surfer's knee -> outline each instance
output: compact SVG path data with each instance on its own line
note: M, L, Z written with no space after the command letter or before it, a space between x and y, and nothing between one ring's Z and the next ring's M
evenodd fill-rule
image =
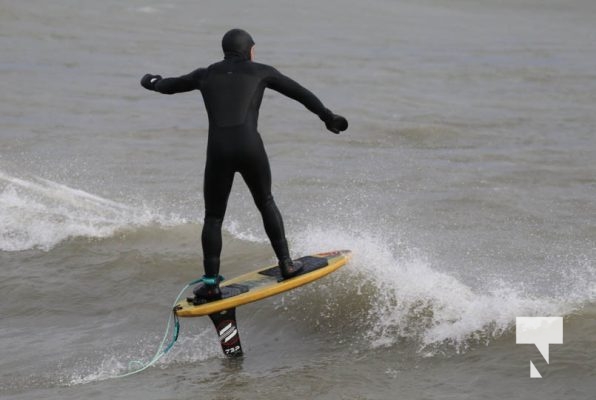
M266 195L261 198L255 198L255 203L260 212L262 213L272 208L275 208L276 206L273 196L270 194Z

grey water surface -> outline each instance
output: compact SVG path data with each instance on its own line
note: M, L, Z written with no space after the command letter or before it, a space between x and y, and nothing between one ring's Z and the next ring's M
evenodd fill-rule
M593 399L596 392L596 3L590 0L316 1L113 1L0 1L0 398L5 399L535 399ZM221 59L220 37L233 26L247 29L255 39L257 61L271 64L316 93L328 108L349 118L349 131L335 136L303 106L272 91L265 92L259 127L271 161L274 194L295 256L346 247L355 253L350 265L315 284L237 309L238 322L246 355L242 360L225 360L208 318L183 319L179 343L153 367L129 378L114 378L129 371L130 360L149 361L158 348L174 298L185 284L201 275L202 182L208 121L199 92L167 96L145 91L138 83L144 72L176 77ZM223 276L231 276L276 263L248 189L237 177L224 224ZM564 316L564 343L551 345L548 365L535 346L516 344L515 319L519 316ZM530 359L544 378L530 379Z

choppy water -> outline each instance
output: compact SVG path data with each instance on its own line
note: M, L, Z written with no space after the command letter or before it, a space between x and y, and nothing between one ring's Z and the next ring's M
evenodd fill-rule
M81 2L59 1L0 2L0 369L0 393L3 399L49 398L208 399L272 398L373 399L591 399L596 391L596 244L596 113L596 3L589 1L467 1L279 2ZM257 42L257 60L272 64L316 92L328 107L350 119L350 131L338 136L327 133L319 120L298 104L267 91L259 125L271 159L275 194L295 255L349 247L355 254L350 265L319 283L239 309L238 318L246 356L240 363L223 359L209 319L182 320L181 341L157 365L134 377L118 379L131 359L150 359L159 343L173 298L184 284L202 274L199 237L202 217L201 185L206 139L206 116L199 93L162 96L145 91L137 83L144 72L178 75L220 59L220 35L235 25L249 30ZM242 180L237 178L225 223L223 275L233 276L274 261L257 212ZM515 316L564 316L564 344L551 346L548 365L533 345L515 345ZM532 360L544 378L530 380L528 361Z

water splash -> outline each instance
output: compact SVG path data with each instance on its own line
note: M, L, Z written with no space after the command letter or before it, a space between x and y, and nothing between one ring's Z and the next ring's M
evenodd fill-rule
M393 346L405 339L418 344L421 353L430 354L444 350L445 346L457 352L464 352L472 345L478 343L486 344L511 330L517 316L564 316L576 310L586 302L594 300L594 284L586 285L586 274L594 276L594 269L589 266L569 275L569 281L564 284L565 289L549 296L537 296L514 276L486 277L481 287L471 287L459 279L437 269L418 250L400 251L396 249L404 247L403 243L398 246L387 242L386 235L371 232L363 228L356 231L349 229L320 228L311 226L291 239L295 251L304 254L347 247L353 251L354 256L348 268L353 274L350 278L369 303L367 314L362 316L363 334L371 348Z
M130 371L130 361L142 358L148 359L153 355L155 343L159 341L158 336L151 339L136 341L134 345L122 352L114 350L89 360L81 360L73 367L69 367L68 371L61 381L65 386L72 386L116 378ZM181 337L171 351L158 361L152 368L166 368L173 365L198 363L216 357L221 357L220 347L211 329L206 328L196 333L187 333Z
M102 238L109 237L122 230L155 224L163 226L183 224L185 220L175 215L163 215L147 206L134 207L107 199L39 177L29 177L25 179L9 175L0 170L0 251L19 251L33 249L49 250L67 239L75 237Z

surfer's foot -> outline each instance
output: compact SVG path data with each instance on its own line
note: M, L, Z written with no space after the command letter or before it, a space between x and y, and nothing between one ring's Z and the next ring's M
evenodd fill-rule
M300 273L303 268L302 262L298 261L293 261L290 259L279 262L279 267L283 278L288 279L295 276Z
M205 278L204 282L196 287L193 291L195 296L195 300L200 300L209 301L218 300L222 298L221 289L220 291L219 282L222 280L220 276L216 278Z
M194 297L195 302L203 300L204 301L211 301L218 300L222 298L221 289L220 291L219 285L209 285L204 283L197 286L193 291L195 298Z

